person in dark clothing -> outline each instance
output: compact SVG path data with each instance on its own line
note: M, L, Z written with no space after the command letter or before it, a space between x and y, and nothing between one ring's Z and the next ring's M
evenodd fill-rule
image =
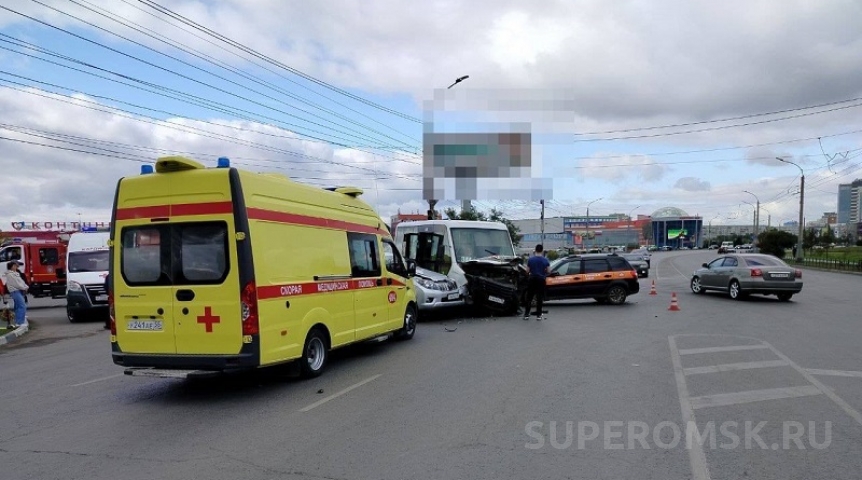
M549 272L550 263L543 253L543 244L536 245L535 253L528 259L527 264L529 271L529 276L524 307L524 320L528 320L530 308L534 297L536 298L537 308L535 313L537 321L543 320L543 303L545 292L545 284L546 278Z

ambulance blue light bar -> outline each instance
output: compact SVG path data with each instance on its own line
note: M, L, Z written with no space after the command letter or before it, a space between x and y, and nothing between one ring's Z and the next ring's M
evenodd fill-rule
M217 164L217 168L229 168L230 166L230 162L229 158L225 157L220 157Z
M146 165L141 165L141 173L142 175L151 174L154 172L153 167L154 166L145 164Z

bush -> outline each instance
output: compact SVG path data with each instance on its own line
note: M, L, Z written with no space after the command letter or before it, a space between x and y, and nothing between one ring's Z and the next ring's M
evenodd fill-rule
M549 250L551 251L547 251L547 253L546 257L549 261L553 261L558 259L559 257L558 252L555 250Z
M790 233L774 229L761 233L758 237L758 242L761 253L770 254L779 258L785 258L786 250L793 247L797 241L797 236Z

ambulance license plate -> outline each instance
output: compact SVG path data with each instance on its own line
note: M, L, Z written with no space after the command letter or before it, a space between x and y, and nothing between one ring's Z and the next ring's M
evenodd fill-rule
M488 300L499 304L504 304L505 302L504 300L498 297L488 295Z
M128 322L127 326L127 330L144 331L163 331L163 321L154 320L149 320L145 321L139 320L133 320Z
M96 301L107 301L108 299L108 295L97 295L95 298Z
M456 293L451 293L453 294L449 294L447 298L449 300L457 300L460 296L460 294Z

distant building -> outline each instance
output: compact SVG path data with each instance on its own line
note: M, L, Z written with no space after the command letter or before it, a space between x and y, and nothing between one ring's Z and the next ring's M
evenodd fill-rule
M862 222L862 217L860 217L860 197L862 197L862 179L855 179L852 183L839 185L838 190L837 219L836 223L853 223Z

